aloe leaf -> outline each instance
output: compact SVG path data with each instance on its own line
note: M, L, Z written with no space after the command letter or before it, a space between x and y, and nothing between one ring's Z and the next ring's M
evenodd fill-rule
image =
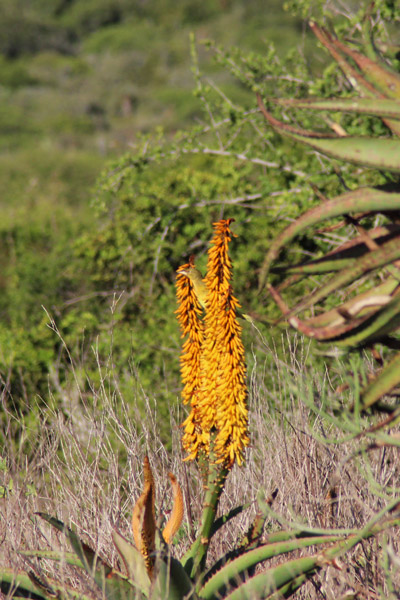
M310 575L318 569L319 556L311 556L289 561L277 567L255 576L227 595L225 596L225 600L251 600L256 598L261 600L280 590L284 586L286 586L301 576Z
M262 545L255 549L249 551L237 558L233 560L219 570L216 574L211 577L199 591L199 597L207 600L211 600L216 596L223 596L228 587L237 585L240 577L262 561L297 550L320 544L329 543L337 541L340 537L336 535L306 538L299 538L277 543Z
M370 78L366 78L368 74L361 68L361 72L350 64L344 57L343 53L350 56L352 51L342 44L336 39L331 36L327 31L321 28L315 22L310 22L311 29L321 42L325 46L336 61L348 79L352 86L360 91L363 95L382 99L386 98L379 89L379 82L377 87L370 80ZM398 121L382 117L383 122L395 135L400 135L400 125ZM354 61L354 54L351 57ZM389 92L388 96L393 97ZM392 75L392 71L388 71Z
M1 569L0 574L0 591L8 597L17 598L29 598L32 600L47 600L56 596L61 599L64 597L70 597L82 600L92 600L90 596L84 594L79 590L73 588L64 583L60 583L52 580L48 580L50 585L55 594L50 595L50 589L47 595L43 588L39 587L37 582L36 585L29 575L24 573L16 573L9 569Z
M322 258L306 263L292 266L271 268L271 272L274 273L296 274L311 275L316 275L338 271L345 269L355 260L351 258L334 259Z
M368 311L370 311L372 306L379 306L379 301L387 303L390 299L389 297L399 285L399 281L393 278L389 278L381 284L373 288L373 290L369 290L358 295L345 302L338 307L329 310L307 320L307 324L316 327L330 326L339 324L345 321L345 314L356 314L361 317Z
M261 112L272 127L280 133L290 138L310 146L319 152L336 159L372 168L388 170L396 173L400 173L400 140L392 138L375 138L346 136L342 137L321 134L313 131L299 129L280 121L267 111L262 102L260 95L257 94L258 102Z
M365 56L359 52L346 46L338 40L335 40L336 45L341 51L349 56L357 65L367 80L377 89L389 98L400 99L400 79L394 71L389 69Z
M315 98L299 99L278 99L272 98L270 102L289 107L322 111L345 112L370 115L380 117L387 117L400 119L400 106L399 102L391 99L373 98L363 98L356 97L352 98L346 98L324 99Z
M140 552L118 532L114 530L112 533L112 538L115 546L119 554L122 559L129 578L139 587L142 592L148 595L150 587L150 581L144 560Z
M8 569L2 569L0 573L0 589L1 593L8 597L14 598L15 597L31 598L33 600L47 600L48 596L35 585L27 574L16 573Z
M282 600L282 598L287 598L291 597L294 593L296 591L307 581L308 577L304 574L305 575L300 575L281 587L278 592L272 593L274 594L269 595L268 600ZM351 600L351 598L347 599Z
M317 289L296 305L288 317L298 313L314 305L336 291L343 288L358 279L364 275L384 266L392 263L400 258L400 244L398 239L394 239L384 244L377 249L357 260L349 267L338 273L326 283Z
M228 522L233 518L237 516L252 505L252 503L246 503L246 504L238 506L234 508L224 515L223 515L214 521L211 531L211 535L214 535L222 526Z
M373 536L380 532L398 524L399 519L377 521L398 503L398 498L392 502L370 521L365 528L352 535L315 555L292 560L280 565L273 567L262 573L251 578L224 598L225 600L264 599L278 592L287 594L292 586L299 582L304 581L325 565L334 564L334 560L351 549L363 540Z
M372 291L371 298L360 302L360 307L354 306L353 310L364 307L370 312L362 317L347 315L338 323L315 327L311 320L304 321L292 315L277 291L269 285L269 291L283 313L290 325L308 337L323 341L334 341L337 346L355 346L372 342L381 341L390 347L390 336L388 341L388 335L400 326L400 296L394 297L391 301L390 296L374 297ZM373 305L380 306L384 304L384 309L373 309ZM340 307L336 310L340 313Z
M388 393L400 383L400 353L398 353L382 370L376 377L361 393L361 410L368 408L374 404L384 395Z
M65 534L75 552L89 574L94 577L99 584L102 582L103 578L103 570L105 578L112 572L112 567L103 561L88 545L81 541L75 532L74 532L61 521L45 513L37 512L39 513L35 513L54 527ZM99 574L101 578L97 578Z
M19 550L18 553L23 556L30 557L44 558L50 560L58 561L60 562L62 561L72 566L77 566L81 568L85 568L82 562L74 553L68 552L64 552L44 550Z
M28 572L29 578L38 589L44 593L46 597L52 598L56 598L58 594L42 573L40 577L32 570Z
M344 137L320 139L312 137L312 132L310 132L310 137L296 134L286 134L300 142L307 144L319 152L336 159L368 167L400 173L400 140L394 139L358 137Z
M323 45L327 48L331 55L339 65L342 70L352 83L353 87L356 87L365 94L377 97L378 93L370 82L366 80L358 70L347 62L346 60L336 47L334 38L325 30L319 27L315 22L311 21L309 24L313 32Z
M335 344L339 346L356 346L362 344L370 343L374 341L378 341L396 330L400 325L400 294L396 296L382 308L366 319L355 332L345 336L341 339L335 340Z
M277 257L281 249L293 239L300 234L316 224L332 218L353 213L374 211L375 212L381 212L400 209L400 194L396 193L389 193L371 188L363 188L343 194L316 207L309 210L300 217L281 233L272 243L262 266L260 274L260 280L259 287L260 289L264 286L271 264Z
M162 598L166 600L182 600L187 597L193 591L193 585L187 574L179 561L168 552L160 557L156 565L156 575L152 583L150 597L153 600L158 600Z
M303 274L320 274L342 270L349 266L355 258L358 258L371 251L363 236L360 235L345 242L328 253L324 256L318 259L293 265L287 265L280 267L275 267L270 270L274 273ZM396 237L400 240L400 227L395 225L390 225L386 227L381 226L368 230L368 238L376 242L377 245L381 245L387 241Z

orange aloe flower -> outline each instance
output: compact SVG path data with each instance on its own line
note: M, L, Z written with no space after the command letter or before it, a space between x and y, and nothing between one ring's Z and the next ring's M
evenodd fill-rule
M188 379L183 379L185 386L183 396L186 400L188 389L192 394L190 398L192 410L184 425L183 447L190 453L189 459L196 458L200 447L209 453L211 434L215 433L213 448L217 461L227 467L231 467L236 459L239 465L243 460L244 448L249 444L246 375L244 349L241 339L241 328L237 319L237 311L240 306L231 288L232 266L228 253L228 247L232 234L230 227L231 219L220 221L214 224L215 233L208 254L207 274L205 281L208 291L206 303L206 311L201 340L194 331L192 336L199 340L200 345L195 363L193 351L190 357L185 346L181 361L185 368L184 372L186 377L190 377L189 373L194 374L196 378L190 386ZM181 302L178 313L185 308ZM189 322L188 316L185 322Z
M176 281L178 308L176 312L178 320L181 326L182 337L188 336L183 345L180 361L181 365L181 375L184 386L182 393L183 403L191 405L191 412L182 425L185 431L182 442L186 451L195 455L189 457L194 459L202 439L198 415L198 396L201 385L201 351L204 339L204 323L200 317L202 309L195 292L192 282L184 275L178 272L193 266L193 260L179 267Z

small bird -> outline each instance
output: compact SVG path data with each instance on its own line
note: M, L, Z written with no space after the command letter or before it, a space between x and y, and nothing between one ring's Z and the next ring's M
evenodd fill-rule
M189 278L193 285L195 292L200 304L205 311L206 309L206 302L208 291L205 282L201 273L195 266L189 266L189 267L181 269L177 271L180 274L184 275ZM251 323L253 323L253 320L251 316L243 313L240 313L238 316L246 320Z
M203 309L206 310L206 300L208 291L202 275L200 271L194 266L190 266L187 268L179 269L177 272L189 278L192 283L198 300Z

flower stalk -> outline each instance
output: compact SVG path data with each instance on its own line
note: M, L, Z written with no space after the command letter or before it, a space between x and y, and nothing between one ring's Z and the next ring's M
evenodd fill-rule
M232 275L232 265L228 252L228 247L233 235L230 226L232 218L214 223L214 234L208 254L207 274L205 279L199 281L199 272L192 261L178 268L177 288L178 308L177 312L183 335L188 337L183 347L181 359L181 369L184 386L182 394L184 403L190 403L191 411L184 423L183 447L189 453L188 460L197 459L202 452L209 458L212 451L215 462L231 469L235 461L240 465L244 458L244 449L249 444L246 375L244 349L241 339L241 327L238 321L239 302L234 295L231 283ZM201 300L205 307L204 323L201 319ZM213 432L213 445L211 449L211 436Z
M208 253L207 275L204 280L192 260L178 269L177 284L178 316L183 336L187 336L181 354L181 370L184 387L182 393L184 403L190 404L191 410L183 424L184 432L182 440L183 447L188 453L186 460L198 459L205 484L204 508L198 538L186 558L189 565L190 576L196 580L204 569L208 549L219 501L226 479L236 460L239 466L244 461L244 449L249 444L246 375L244 349L241 339L241 328L238 322L238 311L240 304L234 295L232 285L232 265L228 251L233 234L230 228L232 218L214 223L214 234ZM202 320L202 308L205 312Z

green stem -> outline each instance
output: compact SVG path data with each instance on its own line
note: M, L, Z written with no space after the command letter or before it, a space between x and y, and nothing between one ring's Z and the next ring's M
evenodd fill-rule
M206 558L218 506L219 502L224 486L225 481L229 472L229 469L214 463L210 454L210 460L207 484L203 507L201 526L198 538L195 544L195 548L194 557L191 574L191 579L198 580L205 567Z

